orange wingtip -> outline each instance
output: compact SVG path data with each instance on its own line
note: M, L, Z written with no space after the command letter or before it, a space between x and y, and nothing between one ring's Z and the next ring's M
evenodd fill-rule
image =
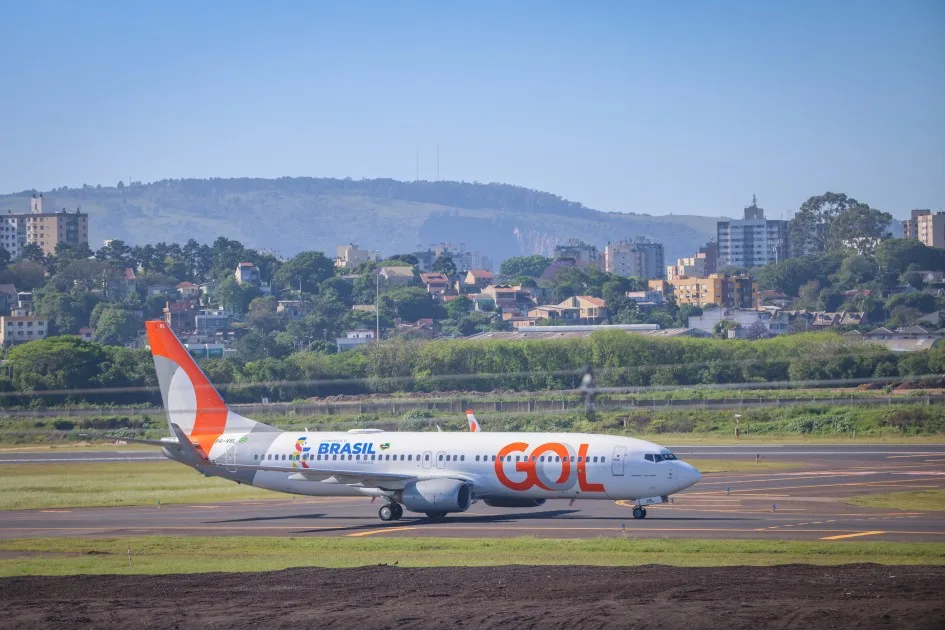
M473 412L472 410L468 409L466 410L466 414L472 414Z

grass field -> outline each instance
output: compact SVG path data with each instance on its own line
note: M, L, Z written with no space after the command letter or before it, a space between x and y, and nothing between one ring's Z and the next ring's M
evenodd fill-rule
M219 478L206 478L190 468L174 462L162 462L45 464L5 464L0 467L0 510L76 507L96 507L166 503L193 503L283 497L287 496L239 484Z
M205 503L251 499L284 498L288 495L240 485L224 479L204 477L192 469L178 463L168 462L134 462L55 464L4 464L0 469L0 510L67 508L72 507L99 507L180 503ZM785 470L799 467L793 463L746 460L705 459L692 461L702 473Z
M865 507L916 511L945 511L945 489L930 489L917 491L886 493L854 496L845 501L850 504Z
M802 563L829 565L859 563L945 565L945 543L810 542L730 540L636 540L620 538L588 540L557 540L526 538L471 540L426 538L384 539L233 537L212 538L136 537L132 538L48 538L0 540L0 576L96 574L152 574L274 570L301 566L346 567L382 564L415 567L442 566L551 565L582 565L625 566L647 564L694 566L768 565Z

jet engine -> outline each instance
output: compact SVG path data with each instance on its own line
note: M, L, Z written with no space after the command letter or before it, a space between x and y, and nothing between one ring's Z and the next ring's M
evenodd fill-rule
M428 479L409 483L394 496L396 502L402 503L405 508L411 511L432 514L439 514L453 512L465 512L471 504L471 491L469 485L461 481L453 479Z
M490 507L511 508L520 508L539 507L545 504L546 499L525 499L503 498L495 498L493 499L484 499L484 503Z

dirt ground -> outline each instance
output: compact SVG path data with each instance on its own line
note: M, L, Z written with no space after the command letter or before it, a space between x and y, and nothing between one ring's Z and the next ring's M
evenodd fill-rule
M151 576L93 576L9 578L0 580L0 616L3 628L295 628L516 628L683 628L687 630L706 628L945 628L945 567L892 567L876 565L825 566L787 565L778 567L680 568L653 566L623 568L581 567L516 567L409 569L386 566L340 569L303 568L266 573Z

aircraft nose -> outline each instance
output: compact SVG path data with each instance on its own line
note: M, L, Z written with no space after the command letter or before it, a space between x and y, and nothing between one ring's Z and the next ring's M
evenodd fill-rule
M678 462L679 466L678 475L678 480L680 485L680 489L685 489L697 483L702 477L701 473L693 466L684 462Z

